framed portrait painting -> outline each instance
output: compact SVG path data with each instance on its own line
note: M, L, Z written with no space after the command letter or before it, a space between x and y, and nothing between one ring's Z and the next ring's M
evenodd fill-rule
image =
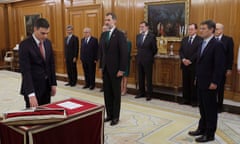
M170 41L176 41L181 40L181 38L187 34L187 26L189 22L189 0L166 0L168 1L151 2L147 2L146 1L144 11L145 9L144 15L145 13L145 21L149 22L149 27L152 32L158 37L164 37L168 39Z
M31 15L26 15L24 16L24 20L25 34L27 37L31 35L32 35L33 31L34 24L37 19L41 17L41 15L39 14L35 14Z

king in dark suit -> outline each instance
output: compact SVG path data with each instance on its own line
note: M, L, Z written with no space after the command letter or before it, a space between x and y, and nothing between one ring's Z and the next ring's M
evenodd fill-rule
M223 43L224 47L225 57L226 55L225 69L225 73L222 78L222 80L219 86L218 91L218 112L222 112L223 108L224 93L224 89L226 78L226 77L231 75L232 71L233 59L234 55L233 53L234 43L232 37L227 36L223 34L224 30L224 28L223 24L219 23L216 23L216 25L215 38Z
M135 98L138 98L145 97L145 94L146 96L146 101L151 100L152 94L152 73L154 60L154 56L157 52L156 39L155 35L149 31L149 26L147 22L144 21L140 23L140 29L141 33L137 35L136 39L137 51L138 49L137 56L138 73L139 93ZM147 94L146 95L145 89L145 77L146 75L147 85Z
M200 137L196 138L196 142L206 142L211 141L215 139L215 134L217 127L217 89L220 83L222 76L224 73L224 66L225 60L224 47L222 43L218 41L214 38L214 34L216 26L212 20L208 20L201 23L200 28L200 36L204 39L198 51L197 57L196 68L196 78L197 92L199 99L200 118L197 130L195 131L189 131L189 135L193 136L197 136L201 135Z
M56 84L55 66L52 47L51 42L47 38L49 31L49 22L45 19L41 18L35 21L33 34L21 42L19 48L19 59L20 69L22 76L21 94L23 95L26 103L26 107L35 107L41 105L50 103L50 97L55 95L56 91L56 87L57 83Z
M95 81L96 67L96 63L98 59L98 40L94 37L91 36L91 29L89 28L84 28L84 38L81 39L81 44L80 57L82 64L84 72L85 82L85 86L82 88L88 88L89 86L90 90L91 90L95 88Z
M73 26L69 25L67 27L67 37L65 37L65 41L64 50L66 66L67 70L68 78L69 82L66 84L65 85L75 86L77 82L77 76L78 78L77 69L77 61L79 50L79 40L77 36L73 35Z
M105 118L105 122L110 121L111 121L110 125L114 125L118 124L120 115L121 97L121 81L123 74L127 67L128 55L127 42L123 32L122 32L116 28L115 24L117 19L115 14L111 13L107 13L105 16L105 25L109 27L109 31L102 33L102 37L104 37L106 41L102 43L102 53L101 51L102 56L100 56L101 60L100 68L102 69L103 75L104 100L105 102L107 117Z
M193 106L197 106L197 99L196 86L194 85L195 75L195 71L197 55L197 52L200 42L202 42L202 38L197 35L197 24L189 24L188 29L188 36L183 38L181 42L181 47L180 45L179 53L181 60L182 77L183 95L183 101L180 102L180 104L190 104Z

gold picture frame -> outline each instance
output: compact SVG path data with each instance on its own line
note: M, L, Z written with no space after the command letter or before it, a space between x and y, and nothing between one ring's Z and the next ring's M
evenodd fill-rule
M189 23L189 0L165 0L167 1L151 2L147 2L143 4L145 4L144 11L144 15L145 21L149 22L149 27L152 32L158 37L163 37L167 39L169 41L181 41L182 37L184 37L187 33L187 27Z
M32 35L35 21L42 16L40 15L42 14L34 14L30 15L25 15L24 17L24 21L25 35L27 37L31 35Z

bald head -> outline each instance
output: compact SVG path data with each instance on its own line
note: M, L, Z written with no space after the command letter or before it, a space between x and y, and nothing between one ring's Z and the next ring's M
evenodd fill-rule
M84 27L83 34L84 32L84 37L87 38L90 36L91 36L91 29L87 27L85 29Z
M224 30L224 25L220 23L216 23L216 25L215 36L218 37L223 34Z

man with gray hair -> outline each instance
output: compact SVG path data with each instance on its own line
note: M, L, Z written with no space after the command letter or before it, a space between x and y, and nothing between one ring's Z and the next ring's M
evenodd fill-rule
M232 70L233 60L234 54L233 53L234 43L232 37L231 37L224 35L224 25L220 23L216 23L216 26L215 37L217 40L222 42L224 46L224 50L226 58L225 67L225 72L222 78L222 80L219 86L218 91L218 111L220 114L223 110L223 106L224 92L224 88L226 79L226 75L227 76L231 75Z
M85 84L83 88L83 89L88 88L91 90L93 90L95 87L95 81L96 67L96 63L98 59L98 41L95 37L91 36L91 29L87 27L83 29L84 36L81 40L81 44L80 57L82 64L82 65L84 72Z
M79 41L77 36L73 35L73 26L69 25L66 28L67 37L66 35L64 42L64 47L65 59L67 71L68 79L68 83L64 85L66 85L66 86L70 85L71 86L75 86L77 82L77 66L76 64L78 56L79 48Z

